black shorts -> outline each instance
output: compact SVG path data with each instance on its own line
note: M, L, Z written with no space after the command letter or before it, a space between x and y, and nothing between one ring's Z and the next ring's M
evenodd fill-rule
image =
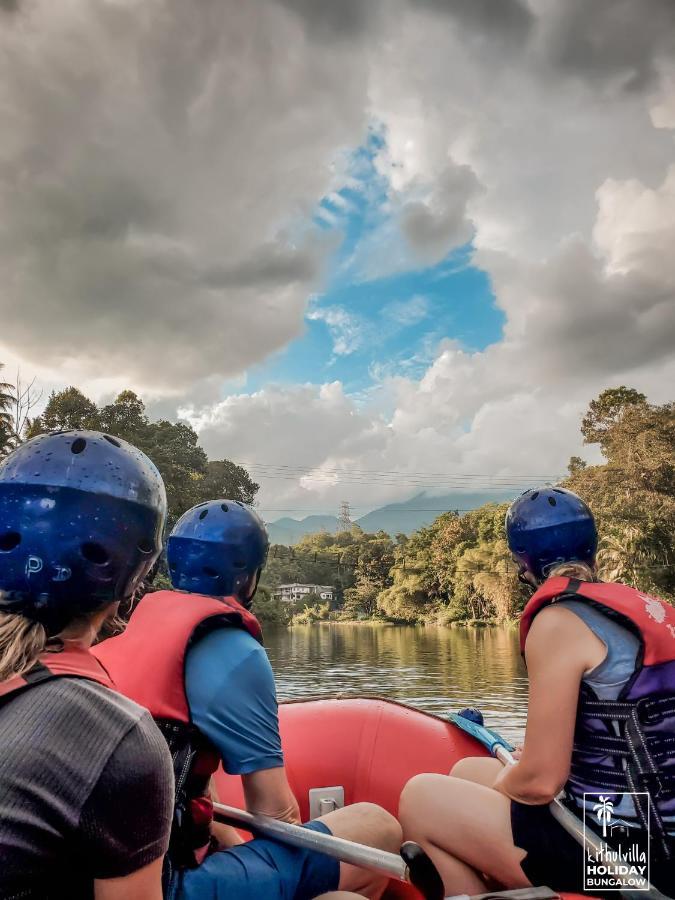
M531 806L511 801L511 824L514 844L528 854L520 865L533 886L545 886L560 892L583 893L583 849L553 817L548 806ZM652 858L650 870L652 884L671 897L675 883L675 843L671 861L659 863ZM617 897L617 891L605 895L596 893L595 896Z

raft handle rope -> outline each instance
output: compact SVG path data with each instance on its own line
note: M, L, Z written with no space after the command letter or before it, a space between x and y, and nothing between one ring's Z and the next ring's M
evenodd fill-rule
M451 713L447 716L451 722L478 741L497 759L504 765L512 765L517 763L512 754L514 747L504 738L484 725L482 713L477 708L469 708L457 713ZM601 844L590 831L584 832L583 823L563 804L561 794L548 805L552 816L581 846L592 850L596 853L601 852ZM650 884L647 889L638 891L622 890L619 895L627 900L672 900Z
M237 828L302 849L318 852L347 863L374 871L399 881L412 884L426 900L444 900L445 894L442 880L432 861L421 847L413 842L406 842L401 846L400 857L395 854L328 834L317 832L263 815L250 813L244 810L214 802L213 807L215 819Z

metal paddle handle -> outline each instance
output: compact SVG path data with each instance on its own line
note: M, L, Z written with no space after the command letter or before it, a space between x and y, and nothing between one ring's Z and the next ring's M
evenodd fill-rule
M343 862L371 870L402 882L413 884L422 893L426 900L443 900L444 892L442 881L433 864L422 848L412 842L402 844L401 856L342 838L243 810L214 801L213 806L215 819L225 823L298 848L320 853Z

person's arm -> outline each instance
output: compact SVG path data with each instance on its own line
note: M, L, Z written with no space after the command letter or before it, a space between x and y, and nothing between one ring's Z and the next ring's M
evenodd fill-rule
M222 628L207 635L189 650L186 665L186 691L193 723L218 749L226 772L241 775L247 809L253 813L260 813L294 823L300 822L298 806L286 776L279 732L277 703L273 672L265 651L247 632L232 628Z
M95 900L162 900L162 886L161 882L162 868L162 860L161 858L127 876L94 881L94 894Z
M218 822L214 819L211 823L210 829L211 837L215 842L217 849L224 850L244 843L244 840L239 833L233 826ZM220 800L214 778L212 776L209 786L209 792L211 799L214 803Z
M293 824L301 824L299 806L288 782L285 767L278 767L242 775L242 780L247 810L253 813L259 813Z
M526 804L546 804L555 798L568 779L571 760L580 683L584 673L598 665L605 656L606 648L581 619L569 610L554 605L545 609L537 615L529 632L525 650L529 684L529 702L525 742L518 763L501 770L493 787L511 798Z
M82 855L93 874L95 900L162 900L162 861L168 846L173 810L174 783L172 762L167 744L148 713L144 711L141 718L122 739L114 750L82 809L79 826Z

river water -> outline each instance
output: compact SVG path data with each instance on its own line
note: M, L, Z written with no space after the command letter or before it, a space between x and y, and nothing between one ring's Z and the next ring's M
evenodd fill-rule
M527 678L519 652L517 630L499 627L479 628L443 628L362 623L352 624L323 623L309 626L265 630L265 642L275 673L279 699L346 694L376 694L401 699L417 707L439 713L459 710L467 706L477 706L483 711L485 722L511 739L522 739L527 711Z

